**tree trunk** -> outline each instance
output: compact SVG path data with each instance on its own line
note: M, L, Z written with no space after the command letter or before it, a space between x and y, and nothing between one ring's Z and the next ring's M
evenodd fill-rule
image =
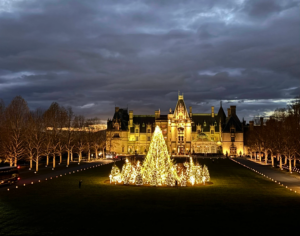
M95 158L98 158L98 151L96 147L95 150Z
M13 165L13 161L11 157L10 159L10 167L14 166Z
M91 152L90 154L90 148L88 151L88 161L90 161L90 156Z
M296 157L294 155L294 167L296 167Z
M32 154L30 157L30 169L32 169Z
M104 158L104 149L103 147L102 158L103 160Z
M39 158L37 155L36 160L36 172L38 172L38 168L39 160L38 158Z
M79 150L78 161L80 164L82 154L81 150L80 152Z
M17 166L17 158L14 158L14 165Z
M268 153L269 152L265 151L265 164L267 164L268 158Z
M274 167L274 158L272 150L271 153L271 157L272 163L272 167Z
M290 156L289 157L289 172L292 173L292 160Z
M55 154L53 154L53 168L55 168Z
M67 158L67 165L69 165L70 151L68 149Z
M282 158L283 157L279 156L280 162L280 170L284 170L282 168Z
M285 163L284 163L286 166L287 162L287 158L285 154Z
M48 167L49 163L49 155L47 153L46 160L46 164Z
M72 162L73 160L73 154L72 150L70 154L71 160Z
M62 153L60 153L60 165L62 162Z

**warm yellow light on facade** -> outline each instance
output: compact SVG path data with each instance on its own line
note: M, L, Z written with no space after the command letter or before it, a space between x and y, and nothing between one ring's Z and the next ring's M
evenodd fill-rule
M139 161L131 163L127 158L122 168L122 171L114 164L111 171L110 178L110 183L115 183L130 185L170 186L186 186L189 182L192 186L195 184L201 184L210 181L209 171L205 165L203 167L198 163L194 164L192 157L189 162L185 162L183 166L175 164L169 157L167 146L163 137L161 129L157 126L154 132L149 149L148 153L142 166Z

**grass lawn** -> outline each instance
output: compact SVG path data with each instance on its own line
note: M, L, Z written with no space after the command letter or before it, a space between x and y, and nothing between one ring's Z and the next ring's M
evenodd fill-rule
M237 232L248 235L260 232L276 232L280 230L292 232L299 231L294 223L299 222L300 194L296 194L287 190L275 183L229 160L221 159L213 161L209 159L200 159L200 164L206 164L211 174L212 185L185 188L120 186L105 184L111 169L111 164L36 184L0 193L0 235L114 235L121 233L125 235L150 234L161 235L164 231L164 235L173 235L194 233L198 235L209 232ZM78 189L78 182L82 178L82 189ZM121 166L121 162L116 163Z

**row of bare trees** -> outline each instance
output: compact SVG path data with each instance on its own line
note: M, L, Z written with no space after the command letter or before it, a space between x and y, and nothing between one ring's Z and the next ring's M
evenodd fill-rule
M30 161L30 169L35 161L37 172L39 163L42 157L46 159L46 165L49 165L49 159L52 158L53 169L56 165L56 157L59 156L59 163L62 163L62 158L63 154L67 153L67 166L73 159L73 153L78 154L78 161L82 161L83 153L87 153L87 158L89 161L93 152L97 158L99 150L103 150L105 146L105 132L95 130L94 125L96 119L87 119L83 116L75 116L71 107L64 107L55 102L45 111L41 109L37 109L33 111L29 110L27 103L21 96L16 96L6 108L3 100L0 100L0 161L9 162L10 166L17 165L18 160L22 159Z
M292 161L294 162L293 165L296 166L296 162L300 155L300 99L298 98L293 101L287 108L283 109L276 109L266 122L263 122L263 118L260 118L260 121L255 124L254 125L254 121L250 122L250 126L249 131L247 134L247 145L252 153L251 158L252 158L253 153L258 153L258 157L260 161L263 154L265 158L266 163L268 159L268 154L270 154L272 162L272 166L274 166L274 156L279 160L280 169L282 169L283 159L285 165L289 160L289 171L292 172Z

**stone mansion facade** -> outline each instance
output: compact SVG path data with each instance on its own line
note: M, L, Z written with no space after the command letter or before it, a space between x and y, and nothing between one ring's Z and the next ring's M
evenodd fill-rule
M171 108L168 114L161 114L159 110L155 111L155 115L134 115L133 111L129 111L129 115L127 109L121 109L115 106L115 112L113 118L107 121L106 142L106 150L109 152L115 152L118 154L146 154L150 144L152 135L157 125L161 128L165 140L170 154L179 155L185 155L191 153L221 153L233 156L246 154L244 144L244 130L245 122L241 122L236 114L236 106L231 106L227 110L227 116L221 106L216 114L214 107L211 107L211 113L192 113L192 107L186 108L183 95L178 95L178 101L173 112Z

